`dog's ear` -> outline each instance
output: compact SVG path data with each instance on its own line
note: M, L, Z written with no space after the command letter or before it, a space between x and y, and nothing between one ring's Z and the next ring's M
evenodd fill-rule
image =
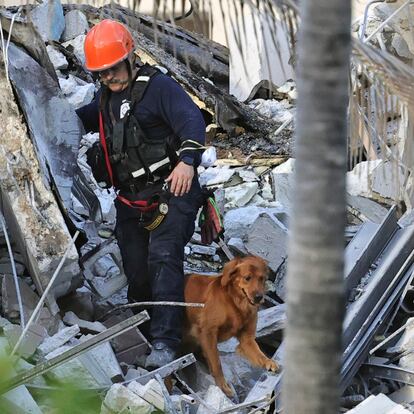
M241 261L241 259L239 258L235 258L226 264L223 269L223 273L221 279L221 284L224 288L229 283L232 277L236 274L238 265Z

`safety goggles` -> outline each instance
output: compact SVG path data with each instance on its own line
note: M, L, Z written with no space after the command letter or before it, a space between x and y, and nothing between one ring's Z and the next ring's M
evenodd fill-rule
M122 61L109 68L99 71L96 72L99 77L105 77L109 75L110 74L114 74L118 72L122 69L124 68L124 61Z

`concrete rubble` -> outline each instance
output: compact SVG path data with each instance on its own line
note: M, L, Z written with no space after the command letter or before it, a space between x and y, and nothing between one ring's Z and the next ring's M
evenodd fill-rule
M31 387L74 381L81 388L94 391L101 402L101 414L169 412L202 414L227 410L244 413L267 402L279 391L281 374L274 375L252 366L236 353L237 341L234 337L218 346L225 376L236 393L232 402L215 385L202 358L197 354L174 361L171 366L149 373L142 366L150 345L136 321L124 330L120 328L134 317L130 309L125 310L127 281L115 237L114 191L103 189L94 179L86 162L86 151L98 138L97 134L83 135L73 110L92 101L97 88L92 78L79 67L84 62L83 43L90 21L90 14L79 9L66 10L58 1L48 1L33 8L31 14L48 63L39 62L16 45L11 45L10 56L14 57L11 79L19 106L8 88L3 72L0 77L0 121L9 123L4 135L7 155L0 153L1 207L12 242L13 254L22 304L18 300L12 265L3 232L0 228L0 279L1 287L0 354L9 354L17 342L23 329L20 321L27 323L61 258L69 247L64 265L51 294L17 350L20 359L11 378L19 385L0 396L0 403L17 412L42 414L41 401ZM344 322L344 362L342 376L343 402L350 413L409 413L400 403L414 403L413 320L407 316L413 313L412 295L414 232L412 203L407 202L404 214L396 209L395 202L405 198L396 190L407 177L387 160L360 161L347 174L347 223L345 261L345 280L347 291L347 315ZM252 152L276 154L261 142L241 143L250 155L245 157L237 152L239 146L231 146L234 136L221 136L225 121L210 130L222 156L212 165L198 168L200 183L214 192L224 220L223 240L234 256L257 255L268 261L270 271L265 302L259 311L256 336L261 349L283 363L283 331L286 321L284 300L290 213L292 208L295 161L289 153L277 152L277 157L256 157ZM230 80L235 94L262 117L279 125L290 135L294 130L296 86L289 68L283 76L267 78L262 74L270 68L259 58L255 72L260 76L246 81L240 72L234 72ZM200 229L196 220L196 230L185 250L185 272L220 273L229 256L218 241L206 246L201 243ZM48 88L46 98L53 101L56 118L63 117L69 125L58 125L52 143L43 140L49 134L35 118L44 119L44 109L40 104L32 114L28 109L35 100L33 90L22 84L22 69L27 63ZM383 32L395 52L408 61L413 58L412 43L403 32ZM272 83L277 88L271 99L253 98L258 90ZM75 227L82 232L83 241L76 246L69 244ZM251 56L245 39L244 51L253 61L265 46L263 37L259 46ZM64 146L66 167L60 172L58 145ZM375 28L382 17L368 19L367 33ZM167 392L162 380L170 375L175 380ZM54 14L53 24L47 24L45 10ZM367 398L368 392L379 395Z

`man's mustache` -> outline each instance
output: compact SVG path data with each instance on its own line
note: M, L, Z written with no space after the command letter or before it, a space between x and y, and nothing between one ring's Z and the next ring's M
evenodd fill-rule
M103 82L107 85L112 84L119 84L123 85L128 83L130 81L126 80L112 79L108 81Z

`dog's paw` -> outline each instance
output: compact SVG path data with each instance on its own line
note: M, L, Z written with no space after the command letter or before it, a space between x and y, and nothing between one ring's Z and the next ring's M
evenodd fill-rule
M232 398L234 395L232 388L229 385L225 380L218 382L217 384L222 391L224 392L227 397Z
M269 371L275 372L279 372L280 371L280 367L279 366L275 361L271 359L267 359L264 365L265 369Z

